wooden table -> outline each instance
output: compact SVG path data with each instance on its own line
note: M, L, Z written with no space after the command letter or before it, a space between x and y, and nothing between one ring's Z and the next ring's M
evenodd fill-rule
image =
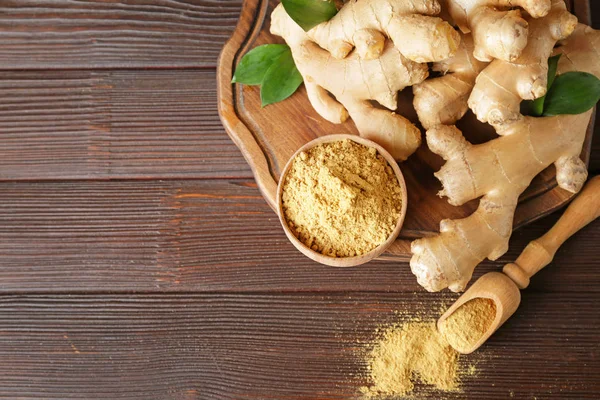
M215 66L218 53L237 21L241 0L126 0L120 1L30 0L0 0L0 353L0 397L7 399L135 398L144 399L307 399L354 398L365 381L363 356L379 325L398 320L395 311L421 312L434 319L441 303L453 301L455 294L426 294L417 284L407 265L378 261L359 268L341 270L319 266L300 255L286 239L275 216L259 194L246 163L221 126L216 110ZM465 362L477 364L478 376L465 378L462 392L443 397L457 399L596 399L600 397L600 312L600 222L596 222L567 243L552 266L538 275L524 294L522 308L479 353ZM515 258L525 244L551 226L556 215L514 233L509 253L497 262L486 262L476 271L477 276ZM600 136L595 143L590 171L600 174ZM427 398L442 398L441 394L420 388Z

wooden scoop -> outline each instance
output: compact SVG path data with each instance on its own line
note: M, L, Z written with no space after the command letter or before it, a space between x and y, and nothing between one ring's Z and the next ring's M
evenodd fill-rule
M504 266L503 273L493 272L484 275L475 282L438 320L438 326L461 306L467 302L476 298L487 298L493 300L496 306L496 315L494 320L487 331L470 349L455 349L464 354L468 354L479 348L516 310L520 302L520 289L526 288L529 284L531 277L551 262L556 252L563 243L575 233L600 216L600 176L596 176L590 180L580 194L570 205L555 225L544 235L538 239L530 242L514 263L510 263Z

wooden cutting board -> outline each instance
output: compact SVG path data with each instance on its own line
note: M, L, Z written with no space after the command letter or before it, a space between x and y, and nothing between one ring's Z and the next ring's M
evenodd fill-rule
M306 142L323 135L335 133L358 133L351 120L339 125L327 122L314 111L308 100L304 86L289 98L282 102L261 108L259 87L231 84L233 72L240 59L252 48L267 43L284 43L282 39L269 33L270 14L279 1L259 0L245 0L237 27L221 53L217 72L218 94L218 108L223 125L231 138L240 149L253 171L257 184L269 205L275 210L276 189L281 170L291 155ZM399 238L382 258L404 261L410 259L410 242L415 239L437 233L441 219L456 219L468 216L477 208L478 199L459 207L450 206L446 200L436 195L442 186L432 174L443 165L442 159L428 150L424 143L419 150L400 166L404 174L408 192L408 212ZM556 186L555 169L551 166L534 179L528 190L521 196L514 220L514 230L554 211L567 203L574 196ZM479 123L469 112L458 124L468 140L474 143L481 143L497 136L490 126ZM417 123L417 118L412 106L412 94L409 87L400 94L399 113ZM590 24L589 0L572 0L568 5L583 23ZM582 159L588 164L594 123L592 117L583 150Z

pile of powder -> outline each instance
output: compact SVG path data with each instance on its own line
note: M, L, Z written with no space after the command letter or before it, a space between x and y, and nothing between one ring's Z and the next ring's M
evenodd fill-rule
M365 254L385 242L394 229L399 219L402 205L401 188L393 170L387 162L375 149L367 147L350 140L343 140L318 145L305 152L300 153L294 160L285 178L282 196L282 204L285 218L291 231L300 241L313 250L332 257L349 257Z
M377 342L367 359L371 383L369 387L361 388L361 392L367 397L371 398L375 397L402 396L409 394L414 389L414 381L419 381L433 386L441 391L453 391L458 389L458 361L459 355L443 338L437 331L435 322L420 322L416 321L390 327Z
M440 324L440 331L448 343L454 348L462 352L472 348L488 330L495 318L496 314L496 306L493 300L486 298L475 298L462 305Z

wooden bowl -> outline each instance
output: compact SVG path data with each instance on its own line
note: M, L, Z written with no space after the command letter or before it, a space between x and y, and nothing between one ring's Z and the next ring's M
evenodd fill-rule
M407 195L406 184L402 173L397 163L394 159L388 152L375 142L360 137L355 135L345 134L335 134L320 137L309 142L298 149L287 162L282 171L277 190L277 196L276 200L279 219L286 235L295 247L302 253L313 260L326 265L337 267L349 267L363 264L381 255L388 247L394 243L400 232L404 221L407 209ZM393 170L401 188L401 197L402 203L399 217L394 229L386 241L367 253L358 256L348 257L333 257L322 254L313 250L302 243L291 231L284 216L282 202L283 183L292 164L294 159L302 152L307 151L320 144L346 140L346 139L371 148L375 148L380 155L382 155Z

